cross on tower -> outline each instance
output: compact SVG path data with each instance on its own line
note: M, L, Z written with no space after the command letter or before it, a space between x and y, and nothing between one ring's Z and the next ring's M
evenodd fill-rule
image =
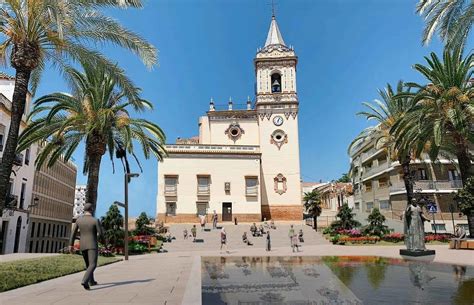
M271 0L271 1L272 2L267 5L271 5L272 15L272 17L275 17L275 7L277 4L276 5L275 0Z

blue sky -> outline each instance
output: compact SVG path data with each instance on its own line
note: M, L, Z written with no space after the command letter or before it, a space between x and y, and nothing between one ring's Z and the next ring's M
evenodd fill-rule
M394 84L400 79L407 81L422 81L411 67L414 63L423 62L423 56L441 49L438 40L425 47L421 46L422 19L414 13L416 0L278 0L276 8L277 20L285 42L294 46L299 59L297 77L300 106L299 122L302 178L306 181L332 180L348 170L349 162L346 150L349 143L368 123L354 114L361 109L361 103L377 98L377 88L382 88L388 82ZM142 10L109 11L112 16L150 41L159 49L159 65L149 72L133 54L117 48L102 48L105 54L119 63L139 87L143 88L143 97L155 103L155 110L142 116L159 124L167 133L167 142L173 143L177 137L197 136L198 117L206 112L211 96L219 104L225 104L231 95L235 103L246 102L247 96L254 97L254 75L253 60L257 48L264 44L271 18L271 10L267 0L186 0L168 1L148 0ZM145 172L130 184L130 215L138 215L142 210L154 216L156 210L157 160L146 160L139 154ZM100 179L98 213L102 214L114 200L123 200L123 182L121 165L116 163L117 173L113 175L107 154L103 160ZM45 76L36 96L56 91L68 91L58 73L51 69ZM74 155L78 168L78 184L85 184L87 178L81 174L83 148Z

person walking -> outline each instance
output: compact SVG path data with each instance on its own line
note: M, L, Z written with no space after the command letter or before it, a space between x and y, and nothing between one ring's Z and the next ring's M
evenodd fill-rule
M196 225L193 225L192 229L191 227L191 233L193 237L193 242L197 241L196 240L196 234L197 232Z
M227 239L227 234L224 227L223 227L221 231L220 237L221 241L221 243L220 250L222 251L223 246L225 246L227 254L229 251L228 252Z
M103 236L104 232L99 220L93 216L93 205L87 202L84 206L84 212L83 216L80 216L73 225L72 231L69 242L69 252L72 253L73 247L78 231L80 231L80 249L86 266L86 270L81 283L85 290L89 290L91 286L98 285L94 278L94 270L96 269L98 256L98 243L97 239L98 235Z
M217 229L218 216L216 210L214 210L213 217L213 229Z
M200 215L200 219L201 231L204 231L205 229L205 217L204 215Z
M294 231L293 225L290 225L289 233L288 234L290 241L290 245L293 250L294 253L294 247L293 238L295 234L295 229Z
M267 232L266 241L266 251L271 251L271 242L270 231Z

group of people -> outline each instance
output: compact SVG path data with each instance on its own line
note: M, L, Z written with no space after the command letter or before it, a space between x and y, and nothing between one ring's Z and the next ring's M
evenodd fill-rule
M290 239L290 244L293 252L299 252L299 251L300 244L298 243L304 242L303 231L304 230L300 229L297 235L296 232L294 229L293 225L291 225L289 230L289 234L288 235Z

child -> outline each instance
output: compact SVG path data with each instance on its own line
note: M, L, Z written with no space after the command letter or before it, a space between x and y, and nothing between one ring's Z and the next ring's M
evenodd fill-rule
M300 228L298 236L299 240L299 242L304 242L303 234L303 230L301 229Z
M185 240L188 239L188 232L186 228L185 228L183 232L184 238Z
M221 231L221 243L220 250L222 250L222 248L225 244L226 251L227 253L229 252L227 246L227 235L225 230L224 227L223 227Z

